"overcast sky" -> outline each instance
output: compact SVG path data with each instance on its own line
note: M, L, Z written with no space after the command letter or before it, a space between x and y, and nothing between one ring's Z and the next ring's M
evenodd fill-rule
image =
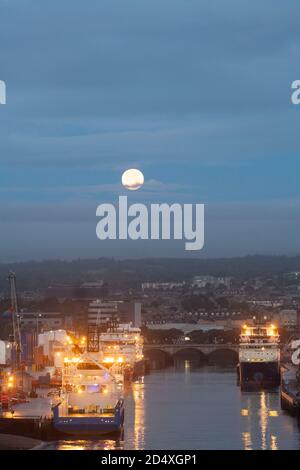
M291 104L291 82L300 78L300 15L299 0L264 0L100 0L50 0L0 0L0 80L5 80L7 88L7 104L0 107L0 262L14 260L111 256L119 257L154 256L200 256L211 257L253 254L299 254L300 212L300 107ZM102 202L114 202L119 194L126 194L120 183L122 171L135 166L144 172L146 183L142 189L129 195L130 201L161 202L197 202L206 204L205 248L199 253L186 253L182 242L100 242L96 237L96 206Z

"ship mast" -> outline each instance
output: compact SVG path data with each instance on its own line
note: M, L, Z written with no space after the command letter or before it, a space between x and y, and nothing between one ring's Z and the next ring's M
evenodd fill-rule
M18 307L16 285L16 277L15 273L10 271L8 276L8 280L10 284L11 307L12 315L13 336L12 339L13 353L14 353L12 358L14 366L17 370L20 366L21 358L21 342L20 325Z

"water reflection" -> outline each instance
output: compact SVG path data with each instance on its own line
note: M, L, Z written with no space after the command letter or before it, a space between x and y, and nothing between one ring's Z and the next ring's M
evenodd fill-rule
M124 435L118 440L82 440L74 441L65 440L48 444L46 448L65 450L72 449L185 449L243 449L247 450L258 449L298 449L300 440L299 428L296 420L280 410L279 392L241 392L236 383L235 369L227 369L210 366L198 368L191 361L183 361L175 366L165 370L153 371L143 379L132 384L125 392L125 400L126 406Z
M277 437L272 435L271 438L271 450L278 450L277 439Z
M134 402L134 442L133 440L134 445L134 449L145 449L145 416L144 397L145 399L144 390L144 377L137 382L132 385L132 390Z
M252 444L251 433L249 432L243 432L242 435L244 446L244 450L252 450Z
M268 422L268 412L266 402L266 394L263 390L260 395L260 411L259 409L260 419L261 439L261 448L262 450L266 450L267 446L267 441L266 437Z
M97 440L99 439L91 440L79 440L73 439L75 440L62 440L52 443L46 444L44 449L49 450L49 449L64 450L101 450L99 449L105 450L109 450L124 449L122 441L118 440Z
M271 392L262 391L258 392L249 392L241 393L241 416L243 417L242 428L242 438L244 449L248 450L252 448L264 450L275 450L289 448L299 448L299 428L296 420L294 420L280 409L279 392Z

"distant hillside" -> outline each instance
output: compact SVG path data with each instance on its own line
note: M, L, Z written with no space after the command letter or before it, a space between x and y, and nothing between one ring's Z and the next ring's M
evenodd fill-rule
M258 255L236 258L224 259L162 259L116 260L107 258L67 261L53 260L38 262L30 262L7 264L0 264L0 290L2 291L7 288L7 274L9 270L15 271L17 275L18 289L42 289L55 282L74 283L103 279L116 285L129 284L133 285L138 282L156 280L165 281L190 279L195 275L207 274L214 275L232 276L242 279L259 276L270 276L291 271L300 271L300 256L262 256Z

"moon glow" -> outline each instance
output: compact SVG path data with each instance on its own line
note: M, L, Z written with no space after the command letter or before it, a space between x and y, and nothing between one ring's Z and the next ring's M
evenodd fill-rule
M142 172L140 170L136 169L127 169L122 175L122 184L126 189L131 190L138 190L144 183L144 176Z

